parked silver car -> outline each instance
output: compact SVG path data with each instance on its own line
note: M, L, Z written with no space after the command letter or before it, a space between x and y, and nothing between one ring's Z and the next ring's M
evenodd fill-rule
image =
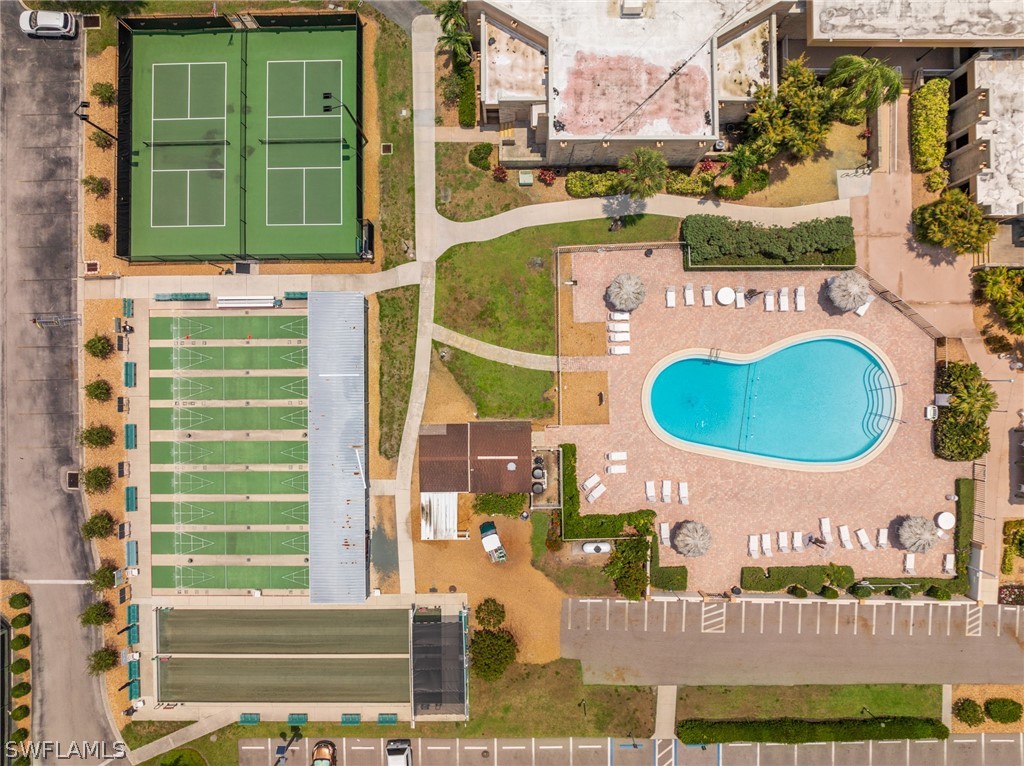
M20 28L26 34L33 37L74 38L77 33L77 22L73 14L64 12L40 11L24 11L20 17Z

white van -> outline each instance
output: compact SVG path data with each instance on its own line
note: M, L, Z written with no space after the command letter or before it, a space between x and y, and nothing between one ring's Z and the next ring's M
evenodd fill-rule
M25 34L35 37L74 38L77 33L77 22L73 14L62 12L40 11L24 11L20 17L20 28Z

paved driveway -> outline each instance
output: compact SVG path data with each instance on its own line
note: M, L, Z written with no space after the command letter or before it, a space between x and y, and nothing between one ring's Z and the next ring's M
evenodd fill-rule
M81 129L72 112L80 97L81 41L30 40L18 30L19 2L0 2L0 226L0 305L3 313L2 358L3 377L0 392L0 545L0 575L21 580L80 580L91 570L91 557L78 532L83 513L79 497L61 491L61 469L77 463L79 453L73 442L78 419L77 328L38 330L29 322L34 315L75 313L78 250ZM33 585L33 688L34 738L62 741L110 740L98 684L84 673L87 655L98 642L98 637L79 628L76 617L88 599L83 585Z
M1024 607L976 605L972 602L944 603L928 600L899 601L878 599L862 605L855 601L778 601L766 599L710 603L670 600L645 602L599 599L573 599L563 602L561 638L563 656L582 660L585 683L654 685L745 685L843 683L1024 683L1024 665L1020 639Z

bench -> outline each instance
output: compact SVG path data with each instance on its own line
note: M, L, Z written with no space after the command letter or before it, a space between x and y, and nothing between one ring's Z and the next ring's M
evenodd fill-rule
M134 624L138 623L139 617L139 606L136 604L132 604L127 607L127 620L128 624Z
M126 461L120 461L117 465L117 474L118 478L124 478L130 476L130 464Z
M172 293L158 293L154 295L154 300L159 302L178 301L206 301L210 300L210 294L207 292L176 292Z
M131 318L134 316L133 307L133 299L129 298L124 298L122 301L122 313L125 318Z
M132 362L124 362L124 386L130 388L136 386L136 363Z
M292 300L303 301L308 300L308 292L304 291L286 291L284 294L284 298L287 300Z
M133 625L129 627L127 634L127 643L131 646L137 646L140 642L139 625Z
M125 545L126 553L126 567L134 567L138 566L138 541L127 541Z
M141 688L139 680L134 680L129 682L129 696L128 694L130 700L135 700L141 698Z
M398 715L394 713L379 713L377 719L378 725L397 725L398 721Z
M308 715L303 713L292 713L288 715L287 722L288 726L304 726L308 721Z
M341 726L356 726L361 724L361 714L357 713L346 713L341 715Z
M137 449L137 424L126 424L124 427L124 445L126 449Z
M244 726L253 726L260 723L261 717L259 713L242 713L239 718L238 724Z
M135 681L140 679L140 661L136 660L133 660L128 663L128 681Z
M137 487L131 486L125 488L125 512L136 512L138 504L137 497L138 492Z
M118 414L119 413L127 412L129 409L128 401L126 397L117 397L116 405Z

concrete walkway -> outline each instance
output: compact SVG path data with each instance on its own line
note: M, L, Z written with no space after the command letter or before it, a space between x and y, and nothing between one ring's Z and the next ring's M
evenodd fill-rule
M140 764L161 754L213 732L238 720L238 715L233 712L225 711L203 717L197 722L176 731L135 750L130 751L128 758L132 764Z
M436 142L462 143L495 142L499 136L499 129L497 125L487 125L473 128L451 127L435 127L435 138Z
M509 365L530 369L553 371L557 370L557 357L518 351L494 345L459 333L434 323L432 334L434 339L446 344L483 358Z
M678 691L678 687L673 685L657 686L656 718L654 730L651 738L657 740L670 740L675 738L676 710Z

